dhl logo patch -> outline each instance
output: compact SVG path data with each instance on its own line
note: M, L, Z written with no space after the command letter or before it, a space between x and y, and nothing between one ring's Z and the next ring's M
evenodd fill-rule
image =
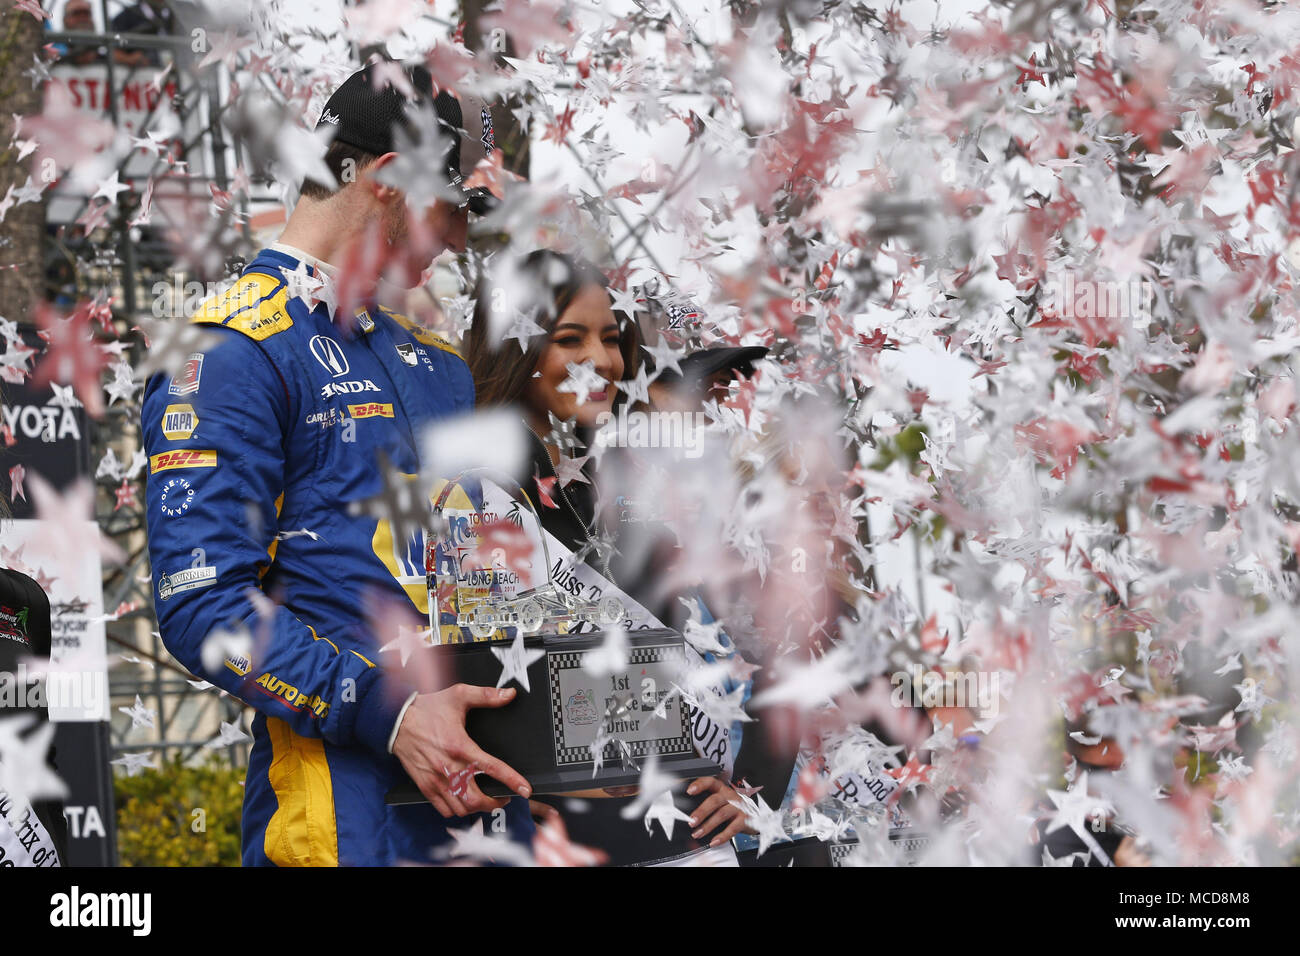
M394 418L394 406L390 403L367 403L348 406L348 412L352 418L357 419L372 417L383 417Z
M215 450L193 450L187 449L156 454L150 457L150 473L155 474L166 470L182 468L215 467L217 463L217 455Z

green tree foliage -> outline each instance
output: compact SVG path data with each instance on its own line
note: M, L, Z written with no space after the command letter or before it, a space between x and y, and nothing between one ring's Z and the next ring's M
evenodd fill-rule
M160 769L147 769L133 776L120 775L115 778L118 848L121 866L238 866L240 862L239 822L243 795L243 769L229 767L221 758L211 757L205 764L190 767L176 760Z

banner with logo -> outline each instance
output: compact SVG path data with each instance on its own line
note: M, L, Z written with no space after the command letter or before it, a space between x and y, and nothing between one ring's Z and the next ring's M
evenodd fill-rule
M114 63L112 87L109 82L109 65L103 60L80 65L61 61L50 68L51 77L65 87L71 107L84 115L111 122L116 111L116 128L142 140L152 132L162 151L173 149L189 163L189 171L203 176L211 175L213 164L207 148L184 148L185 142L202 144L206 125L202 107L195 106L182 118L171 107L178 90L175 72L170 72L159 82L160 67L134 67ZM95 192L98 184L59 182L50 193L46 220L56 223L73 221L85 211L85 198ZM118 179L141 192L147 180L166 166L151 149L134 149L126 157ZM179 181L160 180L155 187L155 197L188 188Z
M91 475L90 454L93 424L70 388L56 392L52 387L34 388L25 378L22 382L6 381L0 384L3 400L0 404L0 473L4 480L0 482L11 512L17 518L35 518L35 511L25 487L28 476L38 475L57 490L63 490L77 478ZM24 345L39 352L46 346L33 327L25 325L18 328Z
M0 868L23 867L57 867L63 865L53 838L44 826L29 802L0 789Z
M117 865L115 801L112 784L110 726L107 721L91 722L68 722L56 724L55 740L57 771L69 790L64 802L64 813L67 829L67 858L63 865L76 867L83 866L109 867Z
M51 613L51 649L50 666L43 692L52 722L107 721L110 715L100 554L95 547L70 547L65 523L57 526L36 519L17 519L4 523L4 549L13 566L34 578L48 595ZM80 541L97 541L100 532L93 520L80 523ZM25 688L21 680L14 686Z
M55 730L54 745L58 774L69 789L63 806L68 827L68 854L62 865L112 865L116 861L108 718L110 712L101 564L98 548L77 545L99 540L99 527L90 519L71 527L37 519L30 492L31 477L38 476L62 494L78 479L93 480L91 453L94 425L79 402L71 397L71 390L37 389L25 381L4 383L4 402L0 409L0 484L15 518L0 525L0 551L6 564L33 576L47 594L51 611L51 670L40 685L18 675L6 684L6 693L39 693L41 698L24 703L47 706ZM34 844L22 808L5 814L10 826L36 865L51 865L53 853L38 854L48 841L44 835ZM24 344L40 350L45 344L31 327L20 328Z

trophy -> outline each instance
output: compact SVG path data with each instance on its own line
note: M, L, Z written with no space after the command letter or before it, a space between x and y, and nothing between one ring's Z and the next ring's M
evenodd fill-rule
M435 531L425 550L432 648L450 682L495 687L507 677L520 685L515 699L502 708L471 708L465 721L468 734L480 747L524 775L537 795L637 785L645 759L655 756L660 771L682 779L720 774L719 765L696 755L693 744L690 714L679 689L687 659L683 635L666 627L627 631L625 664L610 671L607 654L601 668L583 668L588 655L603 652L608 630L625 621L626 607L616 595L587 600L553 581L547 536L527 491L518 488L538 527L545 580L521 591L517 577L499 567L482 568L473 558L473 514L448 515L447 502L452 491L470 477L514 485L513 480L478 468L447 483L434 501ZM426 802L409 779L387 793L388 804ZM514 794L500 782L481 774L477 783L487 796L508 797ZM517 501L506 518L523 527Z

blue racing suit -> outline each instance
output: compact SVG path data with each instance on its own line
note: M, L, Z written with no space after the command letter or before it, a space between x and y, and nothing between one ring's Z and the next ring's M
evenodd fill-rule
M351 332L334 323L324 302L310 310L301 297L289 298L282 270L298 269L299 261L278 250L263 250L227 294L208 301L193 318L220 339L171 378L157 374L146 385L141 422L149 464L147 496L148 539L160 633L169 651L187 668L256 709L242 820L244 865L383 865L405 860L429 862L436 847L449 842L445 820L428 804L388 807L383 796L403 774L387 747L408 689L384 667L365 615L377 597L396 599L427 616L423 540L396 541L389 521L348 508L382 491L381 454L400 472L416 475L421 465L420 433L428 422L472 409L475 389L467 366L447 341L379 306L361 311ZM516 797L496 820L484 817L488 833L505 828L512 840L529 841L533 827L526 801ZM251 637L251 651L208 637L243 631Z

